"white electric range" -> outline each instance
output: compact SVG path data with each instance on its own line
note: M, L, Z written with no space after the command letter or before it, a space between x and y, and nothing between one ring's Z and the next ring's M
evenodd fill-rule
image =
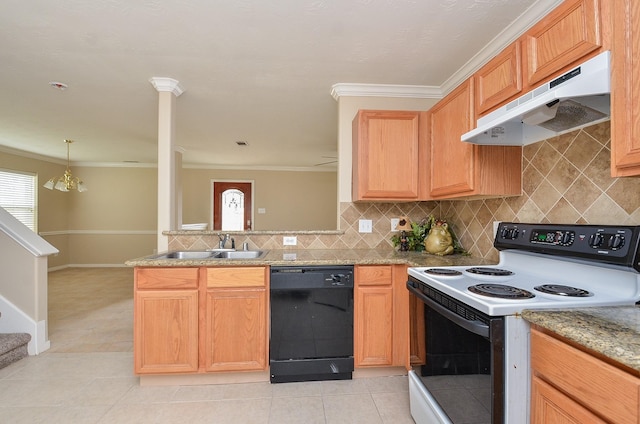
M491 266L409 267L408 289L425 303L425 314L427 363L410 371L410 395L412 414L416 423L458 423L473 418L475 422L498 423L527 423L529 415L529 325L519 315L523 310L632 305L640 300L640 226L608 226L499 223L494 245L500 252L499 263ZM458 381L474 379L478 384L476 388L458 388Z

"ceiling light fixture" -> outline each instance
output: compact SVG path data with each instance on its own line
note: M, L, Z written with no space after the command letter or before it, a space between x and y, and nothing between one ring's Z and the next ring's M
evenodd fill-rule
M67 145L67 167L64 173L64 175L58 178L52 177L42 186L50 190L56 189L60 191L67 192L73 190L77 190L80 192L84 192L88 190L82 181L77 177L73 177L70 168L70 160L69 147L73 140L65 139L64 141Z

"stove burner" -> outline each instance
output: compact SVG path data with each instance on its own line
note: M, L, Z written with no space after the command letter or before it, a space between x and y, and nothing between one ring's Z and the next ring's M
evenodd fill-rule
M456 276L461 275L463 274L459 271L451 269L443 268L430 268L423 271L425 272L425 273L433 275L444 276Z
M594 294L586 290L569 286L562 285L548 284L537 286L533 289L549 294L571 297L589 297Z
M510 286L499 284L480 284L468 287L468 290L476 294L490 297L510 299L529 299L535 297L535 295L526 290Z
M508 270L496 268L480 267L474 267L466 270L468 272L474 274L482 275L497 276L507 276L515 274Z

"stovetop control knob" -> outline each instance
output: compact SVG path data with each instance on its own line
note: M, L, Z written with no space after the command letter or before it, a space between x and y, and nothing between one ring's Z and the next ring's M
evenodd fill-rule
M603 241L603 235L600 233L596 233L592 234L589 241L589 245L593 248L597 248L600 247Z
M574 235L573 233L569 231L566 231L562 233L560 240L562 245L567 246L571 245L573 243L573 239Z
M609 248L616 250L624 246L624 238L625 237L620 234L615 234L609 239L608 244Z
M501 230L501 236L503 239L512 240L516 239L518 237L519 233L518 229L514 228L506 228L506 227Z

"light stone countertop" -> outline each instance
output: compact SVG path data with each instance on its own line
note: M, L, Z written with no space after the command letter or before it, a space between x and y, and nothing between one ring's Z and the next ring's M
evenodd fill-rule
M521 315L528 321L604 356L619 364L636 375L640 377L640 306L623 306L619 307L602 307L556 310L525 310Z
M257 259L154 259L154 255L129 260L124 263L129 266L171 267L176 266L236 266L259 265L287 266L340 265L378 265L405 264L411 266L429 266L488 265L493 263L486 260L466 255L450 255L441 257L420 252L399 252L391 249L385 250L363 249L276 249L269 251L263 258Z

